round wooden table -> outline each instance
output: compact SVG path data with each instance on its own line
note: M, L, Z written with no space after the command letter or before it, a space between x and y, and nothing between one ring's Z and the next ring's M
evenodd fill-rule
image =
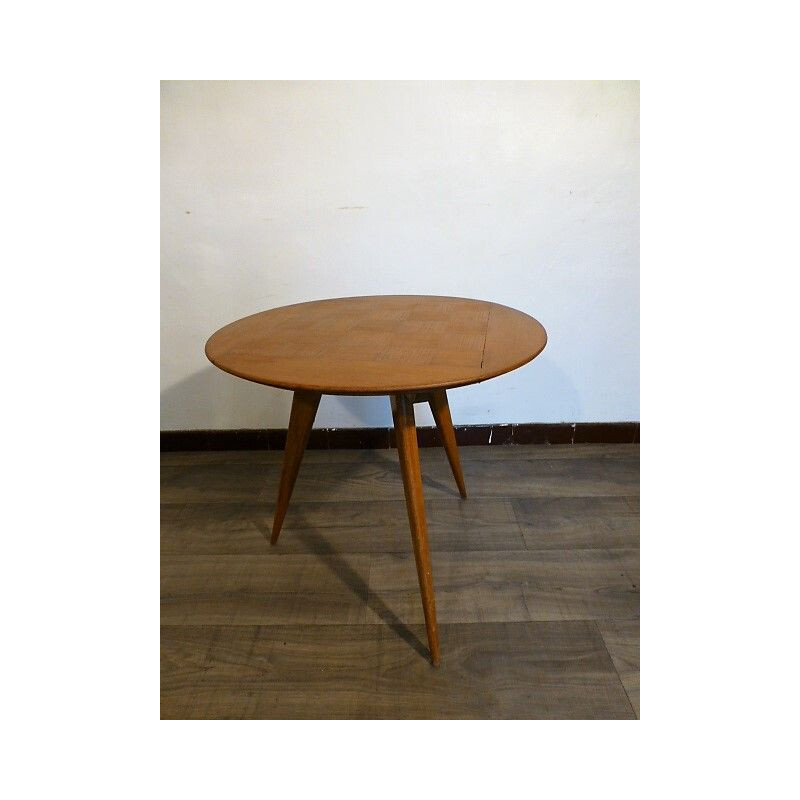
M440 662L434 593L414 413L414 402L429 402L461 497L467 496L446 393L446 389L477 383L515 369L534 359L546 346L547 334L538 321L520 311L494 303L464 298L396 295L329 299L272 309L236 321L214 333L204 348L208 359L219 368L243 379L294 391L271 540L276 545L322 394L345 395L389 395L432 663Z

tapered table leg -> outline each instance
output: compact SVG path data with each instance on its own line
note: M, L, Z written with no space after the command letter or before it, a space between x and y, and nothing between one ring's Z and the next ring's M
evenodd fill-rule
M428 401L436 423L442 437L446 454L460 494L462 498L466 498L467 494L454 430L453 426L446 393L444 389L431 392L429 396Z
M406 502L426 626L431 660L435 667L440 661L440 655L433 583L427 534L427 527L424 504L417 438L413 405L413 398L401 394L392 396L391 401L395 432L405 492Z
M303 454L307 444L321 397L320 393L299 390L294 392L280 482L272 529L271 544L276 545L298 473Z

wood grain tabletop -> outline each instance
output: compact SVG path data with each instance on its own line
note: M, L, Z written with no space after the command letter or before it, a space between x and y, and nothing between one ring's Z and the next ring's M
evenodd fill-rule
M548 338L542 325L527 314L500 304L465 298L405 295L380 295L322 300L281 307L252 315L227 325L212 335L205 346L208 360L226 372L254 382L287 389L346 395L367 395L452 388L479 382L514 370L536 357L544 348Z

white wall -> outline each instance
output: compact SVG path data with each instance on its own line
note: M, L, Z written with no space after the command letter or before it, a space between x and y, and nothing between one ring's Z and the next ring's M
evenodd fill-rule
M162 429L286 427L290 393L241 381L208 364L202 351L207 337L224 324L259 310L317 298L384 293L426 293L477 297L517 307L538 318L548 331L549 346L534 362L506 376L449 393L455 423L639 420L638 82L164 82L162 90ZM322 398L317 427L385 426L392 423L385 398ZM417 405L418 423L432 424L429 411Z

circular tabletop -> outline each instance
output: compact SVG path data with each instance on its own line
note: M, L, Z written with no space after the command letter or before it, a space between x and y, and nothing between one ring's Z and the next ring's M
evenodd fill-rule
M343 298L302 303L261 312L229 324L210 336L204 352L212 363L228 373L255 382L286 389L315 391L327 394L354 395L386 394L456 387L476 383L510 371L534 359L544 348L548 337L540 322L518 310L486 301L448 297L399 295Z

